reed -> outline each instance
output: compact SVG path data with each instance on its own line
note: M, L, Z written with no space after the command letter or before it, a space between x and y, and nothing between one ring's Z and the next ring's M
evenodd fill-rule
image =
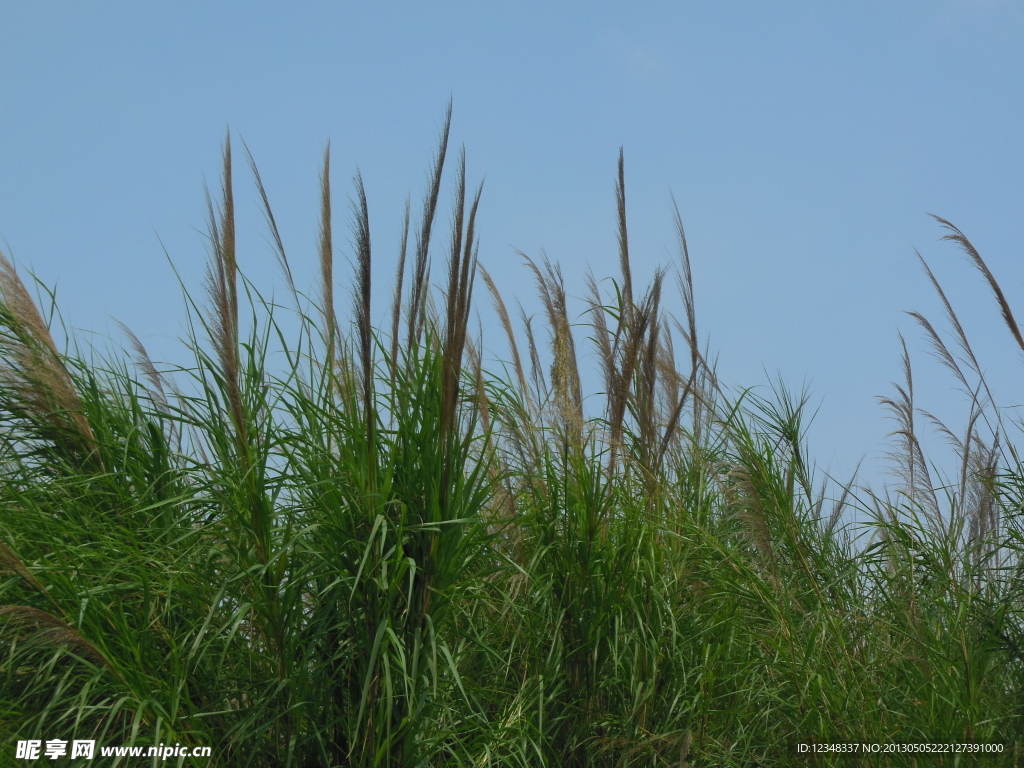
M102 745L211 745L221 766L789 766L794 740L1007 743L1009 751L985 765L1018 765L1023 738L1024 469L952 303L927 265L951 332L915 313L926 339L968 400L970 413L962 435L922 411L915 399L913 368L904 344L904 380L883 403L894 416L893 486L873 495L850 484L830 484L815 468L804 441L805 398L785 390L732 394L721 385L698 333L690 255L678 211L680 320L667 313L669 273L659 269L647 287L637 282L629 244L623 155L615 179L620 266L610 292L591 275L585 305L590 338L577 337L563 272L546 258L527 259L544 312L517 325L494 281L478 263L480 188L469 185L464 151L449 169L449 106L417 222L406 208L388 328L372 325L373 248L367 194L357 173L350 219L354 260L349 319L336 312L330 147L320 174L319 277L311 299L296 287L263 183L248 157L271 241L296 305L293 311L267 302L244 275L245 257L237 252L231 143L225 141L220 201L208 198L211 253L205 301L187 297L189 365L157 366L130 331L125 356L59 350L40 311L8 259L0 257L0 746L7 765L16 739L96 739ZM507 375L486 369L485 342L469 327L478 268L489 290L510 360ZM961 231L938 220L988 284L1014 341L1023 346L1009 303L989 268ZM943 476L922 447L922 422L942 428L954 451L956 476ZM448 242L434 244L440 193L447 180L455 191ZM584 345L592 345L603 391L584 398ZM825 758L823 765L915 765L914 759ZM935 765L973 765L939 756Z

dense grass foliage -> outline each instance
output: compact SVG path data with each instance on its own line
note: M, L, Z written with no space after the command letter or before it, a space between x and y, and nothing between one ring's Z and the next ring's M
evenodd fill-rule
M360 181L354 199L353 333L345 334L335 312L329 164L324 167L319 290L312 300L292 290L296 309L270 305L241 275L236 257L230 146L226 147L222 200L210 205L212 254L206 299L189 303L191 365L159 371L132 336L133 356L101 359L93 352L61 351L11 263L0 261L0 763L14 765L15 739L95 739L103 745L212 745L216 766L782 766L794 764L793 740L1008 742L1010 752L987 765L1014 765L1014 743L1023 736L1021 532L1024 472L981 426L991 414L965 337L954 356L923 317L936 348L975 395L968 435L956 444L963 472L947 484L933 480L916 437L912 379L888 403L899 421L894 464L905 476L900 487L867 503L819 481L802 444L802 403L781 389L770 398L723 393L700 346L685 239L678 226L683 317L677 322L662 310L663 272L643 291L632 283L621 158L618 183L621 271L610 292L591 281L586 339L575 339L560 270L547 262L531 262L545 314L517 336L503 299L485 272L477 279L476 195L468 193L464 161L457 165L445 271L434 289L430 266L447 146L446 127L418 226L406 220L391 327L371 327L371 226ZM507 376L484 371L480 340L468 334L474 284L487 285L506 338ZM577 348L593 343L604 394L584 399ZM290 269L268 205L266 213L290 286Z

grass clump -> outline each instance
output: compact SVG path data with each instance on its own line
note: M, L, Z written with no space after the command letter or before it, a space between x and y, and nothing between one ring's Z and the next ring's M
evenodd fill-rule
M585 404L576 338L561 270L546 261L528 261L542 302L548 350L528 317L521 337L494 282L477 264L479 190L471 194L460 157L441 290L431 288L432 244L448 148L446 122L417 228L407 210L389 330L371 326L372 253L367 199L357 176L352 221L355 270L349 335L336 315L329 153L321 176L320 282L312 302L299 295L258 172L255 176L273 241L299 309L294 323L244 279L237 262L231 145L226 142L221 199L210 203L211 260L205 302L189 302L191 364L161 372L131 335L134 360L60 351L20 278L6 258L0 266L0 732L9 746L16 739L96 739L100 745L211 745L216 766L783 766L795 763L794 741L1006 743L993 765L1014 765L1021 732L1021 466L981 424L993 413L972 354L953 355L928 321L918 317L946 362L975 396L967 436L957 442L961 477L946 486L932 480L917 437L911 373L888 404L898 420L900 487L859 507L868 521L854 525L849 487L831 501L806 454L802 436L803 401L780 389L770 398L728 396L699 345L689 255L678 216L681 322L663 311L664 270L642 291L632 282L622 157L617 180L620 272L611 295L589 280L588 319L604 391L598 408ZM507 337L510 375L498 377L483 368L482 342L467 330L478 268ZM1011 330L1017 327L995 280L963 235L945 224L990 281ZM913 757L842 759L845 765L912 765ZM961 349L971 350L948 302ZM938 765L972 764L947 754Z

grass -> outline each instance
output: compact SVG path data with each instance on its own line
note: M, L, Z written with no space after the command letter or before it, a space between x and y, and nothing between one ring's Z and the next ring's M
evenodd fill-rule
M902 476L887 496L825 491L802 442L803 401L780 387L769 398L723 392L698 338L689 255L678 218L681 321L661 308L668 273L660 270L646 289L632 283L622 157L617 182L621 272L610 295L589 279L588 339L576 339L558 266L530 260L543 308L544 329L529 320L518 334L503 298L477 260L476 214L481 191L470 192L463 157L454 168L455 201L440 288L432 287L438 203L449 158L446 122L418 226L406 215L390 328L371 326L372 251L367 200L358 177L351 223L355 255L350 334L336 314L329 153L321 176L320 281L312 299L298 293L258 172L255 177L269 228L298 311L272 305L245 279L236 258L232 154L227 141L219 200L210 202L210 269L204 299L188 299L190 365L161 371L129 333L130 356L104 358L72 346L62 353L13 265L0 261L0 765L12 764L15 739L96 739L102 745L174 743L212 747L217 766L792 766L794 741L1005 742L1009 751L985 765L1017 765L1024 728L1021 623L1024 474L955 312L929 270L946 308L955 346L919 315L927 337L974 404L966 435L953 441L961 471L949 482L936 477L921 448L912 376L885 402L898 422L892 462ZM506 335L508 376L484 370L482 341L468 331L478 269ZM584 404L578 358L585 343L594 344L604 393L598 407ZM961 231L940 222L981 271L1018 343L1022 337L999 285ZM896 757L835 760L843 765L924 765ZM927 760L936 765L973 765L947 757Z

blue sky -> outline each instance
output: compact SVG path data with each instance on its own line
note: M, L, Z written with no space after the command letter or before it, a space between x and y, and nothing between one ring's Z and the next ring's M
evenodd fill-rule
M1021 214L1024 206L1024 3L1007 0L931 0L927 2L513 2L20 2L0 0L0 243L57 292L66 322L85 331L116 335L112 317L129 324L158 357L171 358L184 313L165 247L189 287L200 287L205 260L203 183L217 184L220 145L227 126L250 147L259 165L301 285L313 284L318 163L326 140L332 141L336 210L343 216L351 174L360 169L367 183L381 292L391 283L403 199L420 196L446 102L454 101L453 141L466 146L471 178L485 178L481 259L507 293L534 307L529 277L514 249L560 261L572 294L582 295L585 271L611 277L616 263L613 181L618 148L625 148L635 271L644 277L675 258L670 197L673 192L688 229L701 330L719 356L721 377L735 386L761 385L776 374L797 390L806 383L820 410L810 434L818 463L842 475L867 455L866 475L876 478L888 424L876 400L899 375L899 330L915 355L921 403L955 420L964 408L904 311L918 309L938 319L939 309L913 253L918 247L946 283L1006 406L1019 402L1021 361L981 283L926 214L950 218L973 239L1024 316ZM282 287L251 185L238 174L242 268L260 285Z

